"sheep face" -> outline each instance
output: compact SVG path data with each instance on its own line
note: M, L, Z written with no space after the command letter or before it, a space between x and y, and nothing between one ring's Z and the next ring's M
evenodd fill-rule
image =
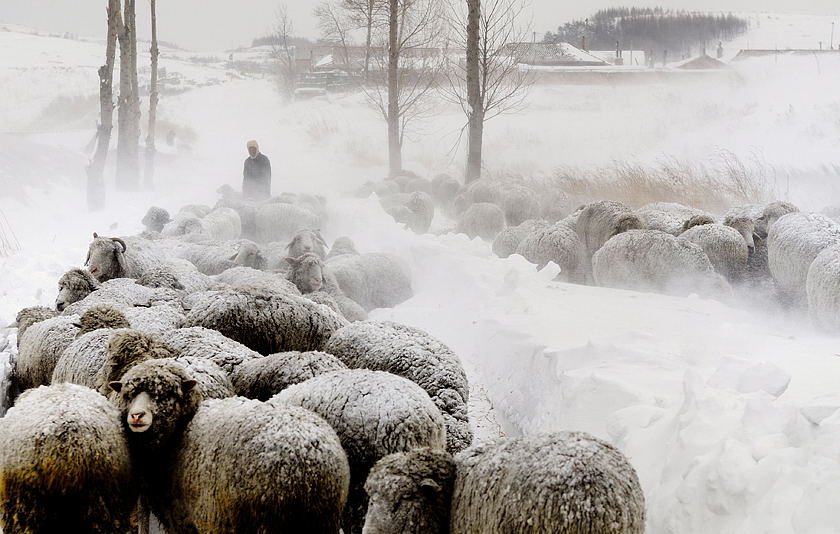
M113 238L101 237L94 233L94 239L89 247L88 254L85 265L90 273L100 282L124 276L126 269L126 264L124 254L127 248L125 242L118 238Z
M181 366L171 361L151 360L135 365L120 380L108 384L116 393L112 400L120 411L122 420L128 431L128 437L130 445L141 448L152 454L163 450L194 416L203 397L199 389L195 387L196 381L189 378Z
M99 287L99 282L88 272L81 269L72 269L66 273L59 279L58 286L59 291L55 303L56 310L60 312L67 306L83 299Z
M258 246L254 243L243 243L240 247L236 255L232 259L232 266L239 266L250 267L256 269L260 269L265 265L265 260Z
M739 232L747 245L749 252L752 253L755 247L755 237L759 237L756 233L755 228L755 224L752 219L745 217L738 217L736 218L727 218L724 222L725 225L731 227Z
M451 456L444 452L423 448L407 453L392 454L380 460L371 471L364 486L370 498L362 534L398 534L402 533L444 534L449 532L451 501L455 475L455 467Z
M325 256L326 243L318 230L301 230L295 234L293 238L287 246L289 257L297 258L307 253L314 253L323 259Z
M315 254L307 253L296 258L286 257L288 263L293 267L288 277L291 282L304 294L319 291L323 288L325 283L324 276L324 264Z

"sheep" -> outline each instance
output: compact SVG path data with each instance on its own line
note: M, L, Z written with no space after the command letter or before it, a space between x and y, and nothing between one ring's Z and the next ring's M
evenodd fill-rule
M328 260L334 257L346 254L355 255L359 255L352 240L349 237L343 236L335 239L326 258Z
M240 397L203 401L195 381L175 361L151 360L136 365L111 386L117 393L112 399L119 411L127 436L131 458L137 472L143 497L147 499L151 510L170 534L241 532L310 532L316 534L335 534L339 528L342 510L347 498L350 473L346 455L335 432L323 419L299 407L265 403Z
M275 354L260 358L248 360L239 365L231 375L231 382L237 395L264 401L268 400L273 396L291 385L300 383L311 378L328 372L347 369L346 365L333 355L315 351L303 352L294 351Z
M326 262L327 269L334 277L343 294L357 303L367 312L376 308L393 307L409 299L413 294L411 283L411 273L408 265L395 256L384 253L367 253L358 255L347 254L333 257Z
M507 226L517 226L529 219L533 219L540 216L542 209L537 194L531 189L521 185L506 189L503 193L501 201Z
M469 424L467 409L469 389L465 372L457 355L443 343L422 330L413 327L391 322L366 321L354 323L339 330L331 337L324 350L338 358L350 368L362 368L388 372L410 379L424 389L441 412L447 428L447 450L454 453L468 447L474 436Z
M706 212L692 207L677 203L669 202L654 202L645 205L640 208L640 210L654 210L672 214L682 220L683 222L696 215L711 215Z
M365 183L355 191L355 196L358 198L367 198L371 196L371 194L375 194L379 197L397 193L399 192L399 185L391 181L385 181L375 182L369 181Z
M179 356L203 358L216 364L228 374L232 374L242 364L249 361L263 358L260 354L252 350L240 343L223 335L217 331L201 327L190 327L177 329L161 333L160 338L165 344L173 349Z
M240 288L255 287L264 289L269 291L300 296L299 290L283 276L279 274L261 271L247 267L233 267L213 277L216 282L229 286L235 289Z
M76 334L77 338L87 333L103 328L117 329L130 327L130 323L124 314L118 309L106 304L101 304L89 308L82 314L78 323L79 330Z
M108 352L111 336L118 332L134 332L126 328L115 329L105 328L99 328L77 337L64 351L59 358L52 373L50 383L57 384L66 382L76 384L98 390L102 385L105 374L104 368L108 361Z
M191 211L180 211L174 215L171 221L165 224L160 233L163 237L182 237L191 234L201 234L203 230L200 216Z
M186 317L183 308L178 304L167 305L167 304L147 307L137 307L124 309L124 313L132 328L148 333L152 333L159 334L171 330L179 328L184 324Z
M130 369L141 362L153 359L171 358L176 355L175 351L155 335L149 335L134 329L125 329L114 332L108 337L108 346L105 360L95 376L94 381L99 392L106 396L112 391L109 384L114 381L118 380Z
M261 266L260 248L252 241L241 239L222 241L214 240L210 242L204 238L200 241L189 243L178 242L176 249L171 252L171 256L186 260L194 265L199 272L208 275L217 275L227 269L237 266L244 266L256 268Z
M479 202L471 205L464 211L457 223L456 230L459 233L464 233L471 239L478 237L487 241L492 241L505 227L505 215L503 210L496 204L484 202Z
M752 218L743 216L728 216L723 219L723 224L734 229L740 234L750 253L754 252L755 246L755 239L757 236L755 230L755 223Z
M24 308L17 313L15 322L18 328L17 337L17 346L20 347L21 340L28 328L34 324L57 316L57 312L48 308L39 306Z
M592 259L594 281L597 285L610 288L657 292L676 295L685 295L691 292L721 297L728 297L728 283L715 273L712 264L701 247L685 239L655 230L630 230L612 238L596 252Z
M340 328L346 325L347 321L327 308L303 298L253 287L238 289L227 289L210 293L195 302L188 314L184 327L199 326L213 329L264 355L280 352L298 350L302 351L321 350L331 335Z
M100 283L115 278L139 278L147 269L161 264L162 260L151 250L145 240L137 239L131 240L130 248L124 239L101 237L94 233L94 241L90 244L85 264L89 271Z
M433 178L431 182L432 188L431 195L436 202L447 210L452 206L455 198L461 190L461 183L447 174L439 174Z
M516 226L508 227L498 234L494 240L491 247L494 253L501 258L506 258L513 254L515 254L519 245L525 237L547 226L548 222L543 220L535 219L529 219Z
M161 233L165 225L171 221L170 213L162 208L153 206L148 209L141 222L147 231Z
M241 192L234 195L222 193L223 197L215 204L215 208L230 208L235 210L240 217L242 237L249 239L256 239L256 216L258 204L254 201L241 198Z
M663 231L675 236L679 236L684 230L683 225L685 221L678 216L672 213L648 208L649 209L638 209L635 213L640 217L643 229Z
M698 226L715 224L716 223L715 219L711 216L707 214L698 214L691 217L683 222L682 228L683 232L685 232L693 228Z
M384 211L397 223L408 227L413 223L414 216L411 210L405 205L384 207Z
M323 260L326 258L327 248L326 242L321 235L319 230L307 229L302 229L295 233L291 240L286 246L289 257L297 258L306 253L313 253Z
M383 456L424 446L442 448L446 443L444 422L439 411L421 388L407 379L385 372L360 369L352 369L325 373L285 389L267 402L273 405L293 405L309 409L322 417L335 429L348 458L350 469L350 491L342 528L346 534L360 534L367 503L363 488L364 482L371 467Z
M201 219L205 217L215 209L209 206L201 204L189 204L184 206L179 209L179 213L187 213L192 214Z
M76 325L79 319L78 315L63 315L35 323L29 327L21 337L19 347L19 352L16 365L16 385L19 391L38 386L49 384L52 376L53 370L59 358L64 351L74 340L78 329Z
M169 288L152 288L137 284L136 280L128 278L119 278L109 280L103 283L98 290L93 292L83 299L65 307L62 315L81 314L91 307L100 304L108 304L121 309L137 306L150 307L158 304L178 302L179 296L178 292Z
M624 455L609 443L582 432L558 432L526 436L497 442L470 449L452 458L448 453L427 448L388 456L379 461L371 471L365 486L370 498L364 529L364 534L465 534L479 532L489 534L608 533L641 534L645 531L645 497L635 470Z
M435 210L434 201L427 192L417 191L410 194L409 198L403 206L409 210L410 216L407 225L409 229L418 234L428 233L435 214Z
M106 534L131 532L130 516L137 499L137 491L132 479L132 467L127 443L121 429L118 410L103 397L91 389L71 384L61 384L34 389L23 393L0 421L0 524L4 533L79 532Z
M541 217L550 223L555 223L569 215L574 210L568 195L561 190L552 188L547 191L542 191L538 197L541 207Z
M806 282L806 290L809 316L813 324L818 328L835 333L840 331L840 244L835 244L826 248L819 253L809 267Z
M583 245L573 225L561 221L550 226L543 226L526 235L517 248L515 252L530 262L537 264L537 269L542 269L549 262L553 262L560 267L561 271L557 278L562 281L573 283L584 283L586 259Z
M811 264L821 251L840 242L840 225L824 215L793 212L781 217L770 226L767 242L769 269L783 303L791 305L803 305L807 297L806 286L808 271Z
M431 181L425 178L419 177L410 178L406 183L404 191L407 193L421 192L430 195L433 189L433 185Z
M322 227L322 221L310 210L299 206L283 203L267 203L258 206L255 216L256 240L260 242L284 241L290 239L297 231L307 228L318 228Z
M350 322L359 321L367 319L367 313L356 302L344 295L334 277L330 274L321 258L312 253L306 253L296 258L288 257L287 261L291 267L288 278L301 292L305 296L319 302L320 295L314 297L313 293L326 293L338 307L334 309Z
M100 283L89 271L81 269L75 268L62 275L58 282L58 294L55 301L55 309L60 312L67 306L85 298L92 292L96 290L100 287Z
M240 215L234 209L227 207L218 207L200 219L202 227L201 233L210 239L216 241L231 240L238 239L242 233L242 225Z
M761 239L767 239L771 227L778 219L787 214L799 212L799 208L789 202L781 201L774 201L765 206L760 217L755 222L755 231Z
M715 270L731 282L738 282L742 281L746 273L748 257L750 250L742 235L735 229L729 226L711 223L693 226L683 233L680 237L698 245L706 254Z
M378 199L381 207L387 212L388 212L390 208L400 207L404 207L405 204L409 199L411 195L407 193L400 192L395 194L383 196Z
M606 200L594 202L587 205L581 210L577 217L576 230L584 247L586 257L589 258L611 238L616 235L630 230L643 228L642 222L638 215L626 205L620 202Z

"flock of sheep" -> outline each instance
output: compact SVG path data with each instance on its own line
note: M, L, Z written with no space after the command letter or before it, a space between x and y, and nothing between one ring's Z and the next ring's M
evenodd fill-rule
M385 212L417 233L429 232L436 211L455 221L454 226L436 231L462 233L491 242L493 252L503 259L517 253L540 268L552 261L560 267L559 281L685 296L694 293L729 301L735 292L753 302L774 302L788 308L806 308L814 324L823 330L840 331L840 221L831 209L822 214L800 212L796 206L782 201L733 207L718 215L676 203L656 202L634 209L622 202L603 200L574 207L562 192L549 190L524 182L505 182L481 179L464 186L445 174L430 180L411 175L366 184L356 193L360 196L376 193Z
M153 206L142 221L147 231L135 236L105 237L94 234L84 267L71 269L59 279L55 309L27 307L17 315L17 353L13 373L13 405L0 421L0 525L5 534L69 531L104 533L135 532L153 512L167 533L296 532L357 534L442 533L644 532L646 503L634 468L614 446L583 433L557 432L475 445L468 415L468 382L458 356L442 342L412 326L366 319L370 310L397 305L412 296L410 269L397 257L382 252L358 253L350 237L337 238L329 248L318 230L328 215L323 198L286 194L262 202L247 201L226 187L216 207L190 205L173 215ZM465 209L458 226L490 239L486 214L510 222L513 211L476 198ZM428 231L435 205L426 196L410 194L403 213L416 231ZM612 211L589 208L576 217L580 224L622 224ZM440 181L437 190L455 201L458 183ZM606 231L588 246L610 238ZM592 270L600 277L596 253Z

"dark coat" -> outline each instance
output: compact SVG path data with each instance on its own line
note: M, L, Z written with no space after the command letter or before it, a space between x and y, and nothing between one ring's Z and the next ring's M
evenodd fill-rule
M269 159L263 154L259 153L255 158L247 157L244 163L242 192L244 197L248 199L260 200L269 198L271 193L271 167Z

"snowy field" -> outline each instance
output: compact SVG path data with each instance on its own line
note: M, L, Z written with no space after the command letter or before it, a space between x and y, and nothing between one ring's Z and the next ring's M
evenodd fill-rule
M133 194L109 192L107 211L91 214L84 209L84 171L97 114L97 69L104 53L102 43L31 35L19 28L0 29L0 209L20 244L20 251L0 260L0 329L10 323L22 306L53 305L59 275L83 262L91 234L130 235L141 231L140 219L151 204L174 210L187 203L215 203L217 186L227 183L239 188L245 141L256 137L275 168L274 190L317 192L329 198L329 224L322 232L328 241L349 234L361 250L398 253L413 266L415 297L397 307L373 312L373 319L391 319L423 328L452 347L465 364L473 389L472 417L479 439L549 430L584 430L617 444L637 469L648 501L648 533L828 533L840 530L840 361L839 340L814 330L803 315L780 316L739 303L654 295L552 282L557 268L549 264L541 273L519 256L498 260L487 243L453 234L418 236L395 225L374 199L353 199L344 194L366 181L384 178L387 165L384 124L362 94L354 94L282 104L270 78L247 73L226 62L228 55L168 51L160 63L184 88L163 97L158 117L177 134L175 146L162 146L155 191ZM485 150L487 172L535 178L551 175L557 167L596 168L618 162L654 163L665 158L711 163L723 150L763 167L778 198L792 200L808 211L840 204L840 53L835 57L780 56L734 63L734 76L712 80L577 86L536 85L521 113L489 122ZM429 178L440 171L459 175L463 151L451 152L463 120L458 109L440 101L434 115L417 123L404 144L405 167ZM830 28L831 18L760 15L751 33L725 46L729 56L740 46L816 47ZM236 53L257 60L264 51ZM451 222L438 218L432 228L445 228Z

